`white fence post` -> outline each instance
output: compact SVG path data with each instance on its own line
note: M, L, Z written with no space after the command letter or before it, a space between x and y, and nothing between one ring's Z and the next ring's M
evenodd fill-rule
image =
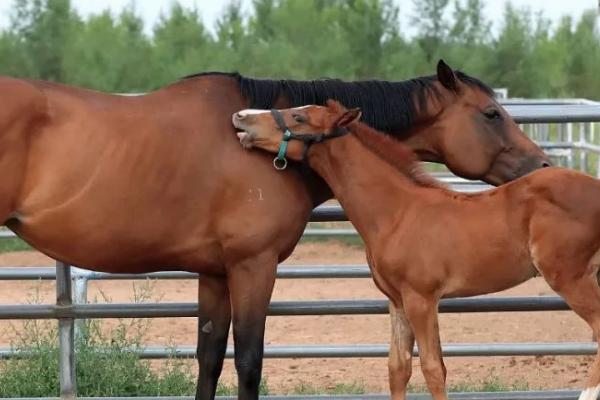
M72 305L72 297L71 276L70 266L64 263L56 261L56 291L59 334L59 370L60 398L66 400L75 399L76 395L75 357L74 344L74 319L61 315L63 310L68 314Z
M73 300L74 304L87 304L88 278L89 271L81 269L76 267L72 267L73 277L72 275L73 289ZM75 320L74 331L75 340L79 341L84 339L83 335L84 331L85 321L86 320L80 319Z

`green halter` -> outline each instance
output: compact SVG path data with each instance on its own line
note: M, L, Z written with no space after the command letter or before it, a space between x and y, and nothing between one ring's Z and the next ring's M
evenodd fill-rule
M273 163L274 168L278 170L282 170L286 169L288 162L286 156L289 141L293 139L301 141L304 143L304 147L302 159L305 160L309 147L314 143L319 143L325 140L331 139L345 135L350 132L345 128L338 128L333 132L329 134L322 133L312 134L300 134L292 133L286 125L282 115L279 110L273 109L272 108L271 113L279 128L284 132L279 148L278 155L274 158Z
M283 135L282 141L280 143L279 150L277 156L274 158L273 163L274 168L278 170L282 170L286 169L288 163L286 158L286 154L289 142L292 137L292 133L287 128Z

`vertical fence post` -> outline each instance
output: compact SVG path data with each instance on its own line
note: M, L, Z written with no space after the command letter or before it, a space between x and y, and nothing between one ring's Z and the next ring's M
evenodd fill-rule
M74 355L74 319L62 317L58 319L59 333L59 370L60 398L66 400L70 400L75 398L76 394L75 362ZM72 306L71 273L70 266L64 263L56 261L56 286L57 308Z
M580 128L579 133L580 134L579 139L579 143L581 147L579 150L580 158L580 170L584 172L589 172L588 163L588 151L585 147L588 142L588 138L591 136L589 131L590 131L590 123L583 123L579 124Z
M84 270L76 267L72 267L71 271L74 276L72 276L73 290L72 295L74 304L87 304L88 278L89 271ZM80 341L84 339L83 334L84 334L85 322L82 318L75 320L74 331L75 340Z
M536 125L538 132L539 137L540 135L541 140L545 142L549 141L550 136L549 133L549 125L547 124L536 124Z

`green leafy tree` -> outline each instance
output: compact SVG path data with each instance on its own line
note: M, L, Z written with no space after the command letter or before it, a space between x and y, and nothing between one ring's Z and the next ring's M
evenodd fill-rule
M594 98L600 97L600 76L599 72L600 60L600 36L598 32L598 25L596 12L590 10L584 14L579 21L571 38L571 46L569 47L567 71L568 85L571 90L575 95L583 97Z
M154 28L154 58L159 75L158 82L165 83L200 70L204 69L210 65L211 53L215 50L212 38L203 25L200 15L196 9L186 9L177 3L173 3L168 14L161 15L158 23Z
M339 23L343 31L342 40L348 43L348 60L353 69L350 73L357 78L373 78L381 75L384 50L388 41L393 40L398 36L398 15L399 11L392 1L388 0L379 1L373 0L349 0L341 4L341 13L337 13Z
M156 70L156 64L153 60L153 50L150 40L143 32L144 28L143 22L133 9L127 8L116 18L108 11L90 17L82 30L73 41L65 60L65 74L67 82L99 90L115 92L135 92L146 91L159 85Z
M494 48L493 57L490 61L487 73L494 85L509 88L509 93L514 96L525 96L535 90L536 86L535 65L531 57L533 49L533 34L531 28L532 22L530 9L525 8L517 9L513 7L511 3L507 3L505 10L503 26L498 38L493 44Z
M260 76L278 76L296 78L316 78L325 76L352 77L352 59L347 42L343 38L343 32L340 28L341 10L337 2L317 0L275 2L266 0L255 1L256 13L249 18L248 38L247 45L251 46L245 54L245 64L241 70ZM271 32L278 33L273 36Z
M491 23L485 16L485 3L481 0L456 0L454 4L453 23L448 34L448 39L450 50L447 56L449 62L456 67L470 72L474 74L480 75L486 70L486 62L491 58Z
M17 62L23 63L19 66L22 70L20 75L55 81L64 81L63 70L63 61L70 42L76 35L81 23L78 15L72 10L70 0L16 0L10 17L11 23L10 31L13 35L12 40L18 39L18 50L13 46L12 50L17 56Z
M578 18L566 17L554 25L540 13L507 4L499 31L495 33L485 12L486 0L413 0L414 10L411 23L416 30L414 38L403 35L397 0L253 0L247 12L241 6L241 0L228 0L213 28L204 26L198 9L184 7L176 0L152 27L145 27L133 3L116 13L106 11L81 18L68 0L12 0L10 25L0 32L0 74L52 80L112 92L138 92L151 90L191 73L208 70L236 71L253 76L311 79L326 77L349 79L375 78L397 80L433 73L437 58L444 58L452 65L481 78L494 86L507 87L512 96L543 97L568 96L600 99L600 34L594 9Z
M442 55L442 49L449 30L449 24L445 15L449 0L414 0L414 5L416 12L412 19L418 31L417 40L425 55L426 61L431 63L436 58Z

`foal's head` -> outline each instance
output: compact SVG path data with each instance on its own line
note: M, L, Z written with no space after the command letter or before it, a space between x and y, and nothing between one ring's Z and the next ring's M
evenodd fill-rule
M278 153L283 142L286 147L283 155L290 159L298 161L304 158L307 145L344 133L348 126L360 119L361 113L358 108L347 110L337 102L329 100L326 106L312 105L282 110L242 110L233 115L232 120L235 127L241 130L238 134L241 144L246 148L257 147L273 153Z

